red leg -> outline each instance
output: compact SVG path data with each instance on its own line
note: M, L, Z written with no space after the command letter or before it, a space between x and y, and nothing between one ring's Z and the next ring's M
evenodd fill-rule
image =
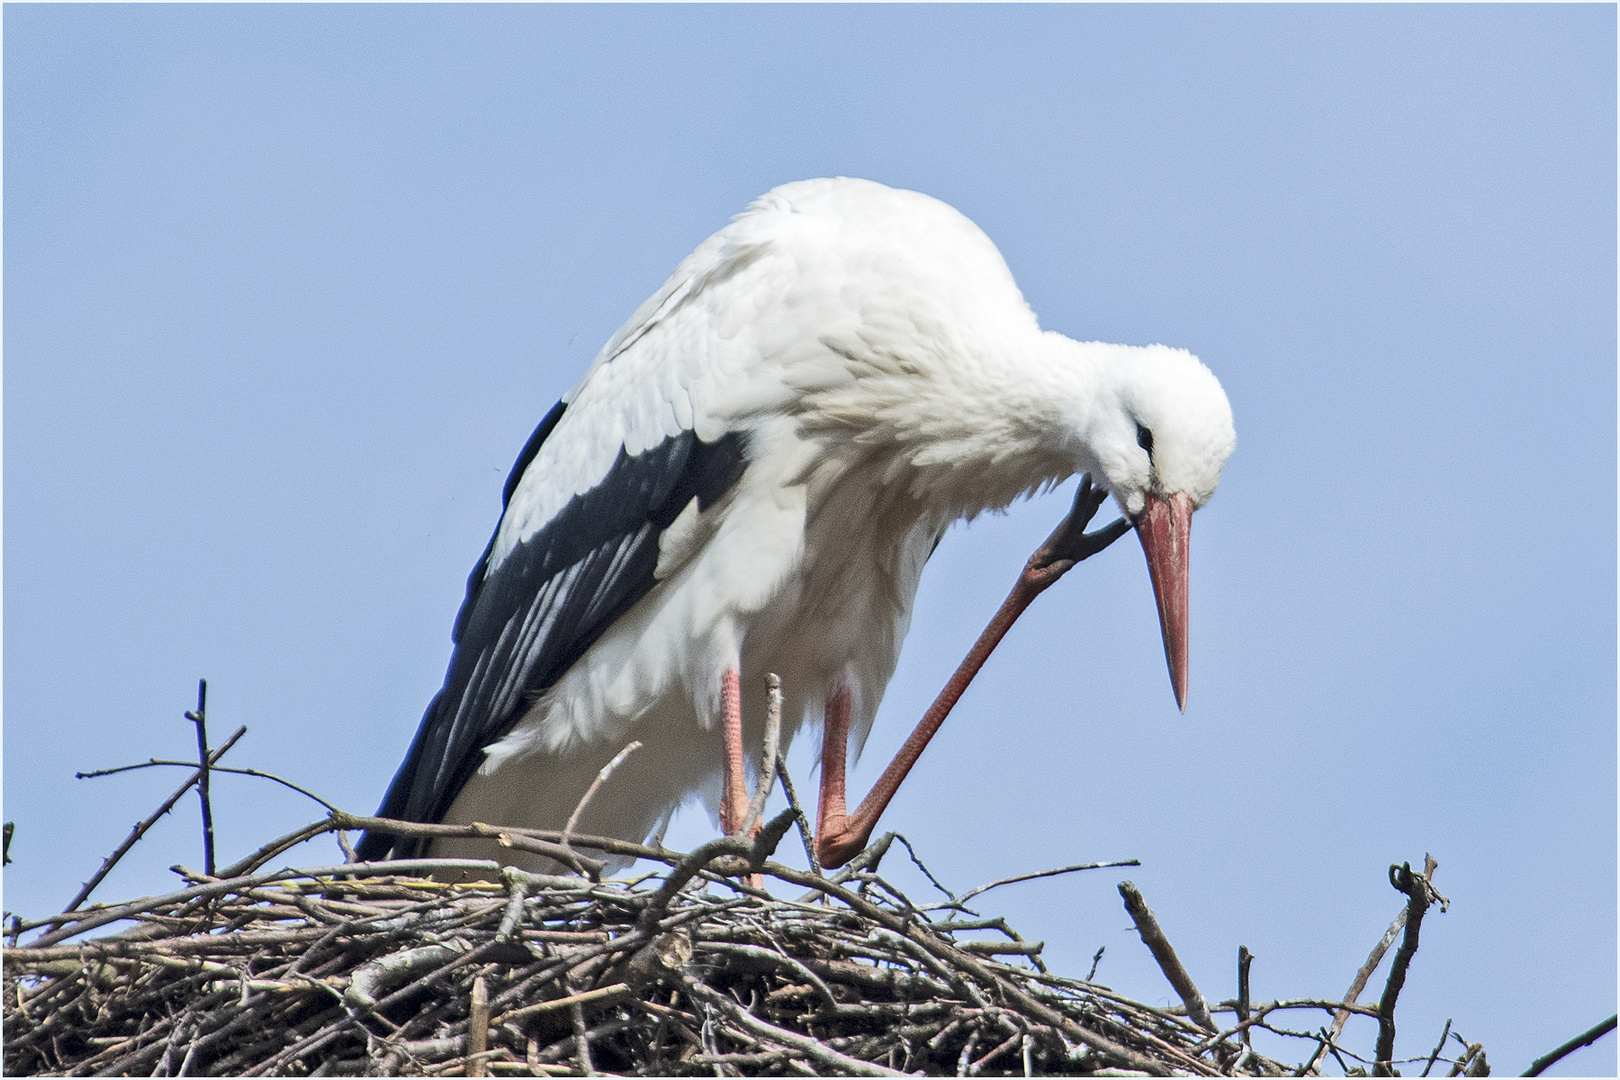
M845 688L837 691L827 699L825 706L820 791L817 822L817 835L822 838L840 830L846 820L846 767L851 698L849 690ZM818 840L818 859L825 850L822 842Z
M1070 515L1030 558L1009 595L891 763L853 814L846 813L846 755L849 703L847 690L828 702L824 737L822 782L817 841L818 858L824 867L838 868L865 847L880 816L934 734L1001 639L1029 604L1078 562L1103 549L1131 527L1122 519L1093 534L1082 532L1107 493L1091 487L1089 475L1083 479Z
M742 824L750 802L744 775L744 757L741 712L740 678L737 669L726 671L722 678L721 700L724 728L723 788L721 806L721 827L728 836L734 833Z

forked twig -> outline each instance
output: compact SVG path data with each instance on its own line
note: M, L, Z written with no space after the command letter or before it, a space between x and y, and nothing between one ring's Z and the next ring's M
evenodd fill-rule
M1331 1042L1338 1038L1351 1014L1348 1006L1354 1004L1390 946L1405 927L1409 907L1403 906L1355 976L1343 999L1345 1007L1338 1012L1329 1028ZM1443 911L1448 902L1432 888L1432 874L1439 864L1427 855L1424 879L1430 890L1442 903ZM1327 1048L1325 1043L1303 1067L1308 1071L1316 1067Z
M225 767L210 764L210 773L223 773L267 779L305 796L330 811L339 811L337 806L303 787L280 776L261 770L245 767ZM145 762L113 768L74 773L76 778L83 779L102 777L152 767L176 766L196 769L197 762L153 758Z
M1445 1045L1449 1036L1453 1019L1449 1017L1445 1024L1442 1035L1428 1059L1422 1076L1427 1077L1434 1064Z
M94 876L84 884L64 910L70 912L76 910L122 858L160 818L167 814L194 784L198 783L203 775L203 768L198 768L191 777L148 817L134 827L128 837L104 861L102 866ZM242 725L219 748L211 752L208 759L210 766L222 757L248 730Z

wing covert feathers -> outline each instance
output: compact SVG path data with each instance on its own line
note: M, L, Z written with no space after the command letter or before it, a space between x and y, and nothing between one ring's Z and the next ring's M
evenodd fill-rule
M576 663L609 626L655 587L660 537L695 498L701 511L716 502L738 481L746 465L746 438L736 431L706 443L689 429L635 455L622 450L601 482L571 499L548 521L490 566L493 539L470 577L467 595L455 624L455 646L444 686L428 707L410 749L384 799L379 815L415 821L438 822L484 758L484 749L507 734L539 696ZM531 436L504 488L506 503L566 407L559 402ZM418 845L381 834L366 834L358 852L363 859L382 858L392 849L403 855Z

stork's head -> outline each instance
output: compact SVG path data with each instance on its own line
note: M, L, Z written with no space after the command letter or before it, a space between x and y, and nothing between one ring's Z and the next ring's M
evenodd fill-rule
M1086 445L1101 476L1134 525L1146 555L1159 610L1166 657L1178 706L1185 710L1187 662L1187 612L1190 520L1193 511L1203 506L1213 493L1236 442L1230 406L1217 378L1191 353L1166 347L1097 346L1103 374L1087 427Z

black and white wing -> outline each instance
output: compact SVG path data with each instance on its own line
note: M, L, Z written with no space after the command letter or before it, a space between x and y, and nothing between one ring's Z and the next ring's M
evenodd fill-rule
M754 310L795 271L789 260L772 258L772 245L748 236L748 222L739 222L701 245L607 343L579 385L545 417L526 445L505 485L503 518L470 579L452 637L455 647L444 686L431 703L378 815L423 823L440 821L493 744L503 738L609 627L655 587L660 536L695 499L700 513L735 486L748 463L748 423L792 396L770 365L760 363L761 343L738 341L736 312ZM370 832L358 852L367 859L415 853L422 845Z
M603 632L655 586L660 536L694 498L702 511L723 495L739 479L745 464L745 440L736 432L707 443L687 429L633 455L622 449L605 475L587 491L573 496L540 527L497 556L498 530L474 570L452 635L455 647L445 684L429 705L414 740L379 810L379 816L422 822L438 822L484 758L484 749L508 733L542 692L554 684ZM567 409L560 401L535 431L508 480L504 499L509 514L515 489ZM367 833L358 852L363 859L385 858L391 847L403 855L419 846L378 833Z

